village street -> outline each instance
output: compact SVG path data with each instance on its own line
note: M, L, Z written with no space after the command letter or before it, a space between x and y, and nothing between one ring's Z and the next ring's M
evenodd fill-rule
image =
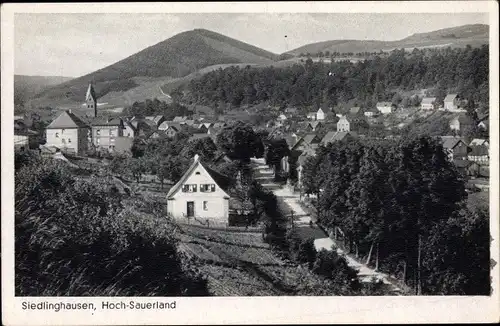
M293 218L294 224L297 229L300 236L306 238L315 238L314 242L316 250L324 249L329 251L335 248L338 253L346 258L348 265L358 271L358 276L361 282L369 282L373 279L381 280L384 284L388 285L392 293L396 294L400 294L402 290L391 282L388 275L376 271L365 264L358 262L355 258L345 254L343 250L337 247L332 239L321 229L314 223L311 224L311 215L304 210L300 204L300 195L291 191L288 187L282 187L273 181L273 170L266 165L264 159L252 159L252 164L255 174L255 179L259 181L265 188L272 191L278 198L288 208L289 212L285 212L288 216L292 216L291 212L293 211Z

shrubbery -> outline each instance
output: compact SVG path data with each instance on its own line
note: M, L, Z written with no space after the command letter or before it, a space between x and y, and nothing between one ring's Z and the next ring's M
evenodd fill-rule
M24 166L16 172L15 247L16 295L57 296L143 296L208 295L206 281L182 263L168 220L123 209L118 196L110 194L97 178L91 182L75 179L65 167L55 162L48 161L41 164Z

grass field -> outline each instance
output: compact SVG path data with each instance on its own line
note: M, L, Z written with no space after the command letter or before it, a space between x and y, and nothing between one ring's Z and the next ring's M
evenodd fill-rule
M199 270L207 277L209 284L209 289L215 296L258 296L281 295L331 295L324 286L324 280L311 272L307 268L294 263L272 251L268 245L264 243L259 233L225 232L182 225L177 229L176 236L179 241L179 249L185 254L187 258L195 262Z

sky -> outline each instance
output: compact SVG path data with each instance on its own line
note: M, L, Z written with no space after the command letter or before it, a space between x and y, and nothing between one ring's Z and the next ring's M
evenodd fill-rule
M469 24L488 24L488 13L407 14L379 13L349 13L339 14L313 13L293 13L219 14L211 13L193 14L97 14L93 13L77 14L60 13L40 14L23 14L14 15L14 74L33 75L78 77L105 67L129 56L149 46L153 45L184 31L201 28L217 32L275 53L282 53L309 43L335 39L384 40L388 41L401 39L416 33L430 32L439 29Z

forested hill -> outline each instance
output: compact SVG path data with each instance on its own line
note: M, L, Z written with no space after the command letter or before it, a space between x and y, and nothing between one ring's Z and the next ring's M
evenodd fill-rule
M417 33L401 40L393 41L365 40L331 40L313 43L305 45L290 51L288 53L298 56L302 54L333 53L337 52L342 53L372 52L387 51L397 48L405 48L410 49L417 48L448 47L464 47L468 44L472 46L479 46L489 43L489 26L482 24L474 24L442 29L425 33Z
M284 105L314 107L333 107L339 104L351 102L370 108L378 101L390 101L397 91L431 89L428 95L438 96L438 102L443 100L447 92L456 92L484 106L488 106L488 95L489 47L485 45L479 48L467 47L463 49L437 49L415 50L410 53L400 50L393 50L389 56L353 63L346 61L328 63L314 62L308 59L303 66L298 64L285 68L253 68L249 67L241 69L233 67L209 73L181 88L172 94L184 102L192 102L216 107L224 103L230 103L235 106L268 102L273 105Z
M54 99L67 97L78 102L84 97L89 82L93 81L99 97L113 91L124 91L137 86L133 78L138 77L181 77L208 66L220 64L237 63L247 63L266 64L274 62L278 57L277 55L259 48L208 30L196 29L178 34L166 40L145 49L114 64L84 76L74 79L69 82L59 85L44 92L38 96Z

